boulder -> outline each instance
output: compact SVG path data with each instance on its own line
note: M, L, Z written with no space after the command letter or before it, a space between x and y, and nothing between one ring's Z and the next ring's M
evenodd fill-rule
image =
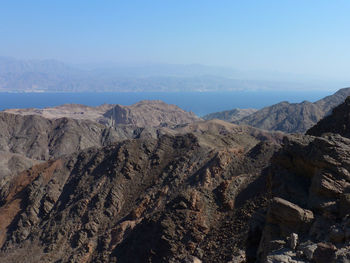
M267 222L278 225L283 228L287 227L287 228L296 232L303 231L307 229L310 225L314 219L314 216L312 211L299 207L299 206L281 198L275 197L272 201L267 216Z

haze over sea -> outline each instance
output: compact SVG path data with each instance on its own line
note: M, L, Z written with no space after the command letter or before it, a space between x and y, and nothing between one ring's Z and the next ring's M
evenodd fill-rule
M83 93L0 93L0 110L12 108L40 108L56 106L68 103L73 103L82 104L90 106L97 106L105 103L112 104L130 105L141 100L161 100L170 104L174 104L187 111L191 111L200 116L210 113L219 111L228 110L235 108L254 108L259 109L283 101L288 101L292 103L298 103L307 100L313 102L324 97L332 94L334 92L327 90L298 91L240 91L218 92L137 92Z

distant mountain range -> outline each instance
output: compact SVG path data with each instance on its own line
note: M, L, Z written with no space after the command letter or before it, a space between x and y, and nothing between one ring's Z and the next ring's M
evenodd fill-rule
M230 111L226 111L210 114L203 117L205 119L213 119L215 118L239 124L248 125L262 129L269 130L280 131L288 133L304 133L321 119L327 115L330 114L332 109L340 104L345 100L347 96L350 96L350 88L339 89L335 94L326 97L313 103L308 101L304 101L300 103L291 103L284 101L257 111L250 109L234 109Z
M0 57L0 92L93 92L132 91L211 91L253 90L288 89L332 88L345 84L341 82L317 81L309 78L272 73L261 74L254 72L233 70L229 68L198 65L174 65L160 64L138 65L95 64L89 65L72 65L53 60L23 60L5 57Z

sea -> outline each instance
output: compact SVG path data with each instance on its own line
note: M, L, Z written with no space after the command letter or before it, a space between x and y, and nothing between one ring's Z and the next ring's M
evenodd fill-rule
M91 93L87 92L81 93L10 93L0 92L0 110L15 108L42 108L55 106L70 103L82 104L92 106L97 106L105 103L112 104L130 105L142 100L161 100L169 104L174 104L187 111L191 111L200 117L210 113L238 108L253 108L258 109L278 103L282 101L288 101L292 103L298 103L306 100L313 102L334 93L336 91L323 90L301 91L289 91L238 91L216 92L123 92Z

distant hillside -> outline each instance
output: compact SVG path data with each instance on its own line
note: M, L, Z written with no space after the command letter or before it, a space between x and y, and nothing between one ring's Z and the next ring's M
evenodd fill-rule
M185 111L175 105L167 104L158 100L144 100L129 106L125 106L116 104L104 104L97 107L93 107L77 104L69 104L41 109L30 108L26 109L10 109L3 111L9 113L23 115L38 115L49 119L68 118L79 120L88 120L98 122L108 126L125 125L134 125L140 127L155 127L161 125L176 125L189 123L200 120L194 113Z
M151 92L169 91L167 92L184 91L226 91L245 90L268 89L289 89L297 87L300 89L314 87L326 84L320 81L314 82L305 80L301 82L291 81L286 75L282 78L275 78L273 73L270 80L266 79L266 74L255 74L251 72L246 72L234 70L227 68L198 65L194 64L190 65L179 65L157 64L128 66L111 64L111 65L96 64L90 65L71 65L53 59L47 60L24 60L5 57L0 57L0 92L99 92L134 91L140 92L145 91Z
M223 120L229 122L234 122L239 120L257 111L256 109L243 109L235 108L235 109L219 112L211 113L204 116L202 118L206 120L216 119Z
M117 105L113 108L106 112L103 116L108 119L112 120L116 124L131 124L142 127L152 126L167 125L174 125L190 123L196 121L200 120L194 113L185 111L175 105L167 104L161 101L156 101L144 100L130 106L125 106Z
M306 101L299 103L282 102L262 109L242 119L234 122L236 123L248 125L267 130L276 130L291 133L303 133L315 124L321 119L330 113L331 109L342 103L346 97L350 95L350 88L343 88L332 95L313 103Z

